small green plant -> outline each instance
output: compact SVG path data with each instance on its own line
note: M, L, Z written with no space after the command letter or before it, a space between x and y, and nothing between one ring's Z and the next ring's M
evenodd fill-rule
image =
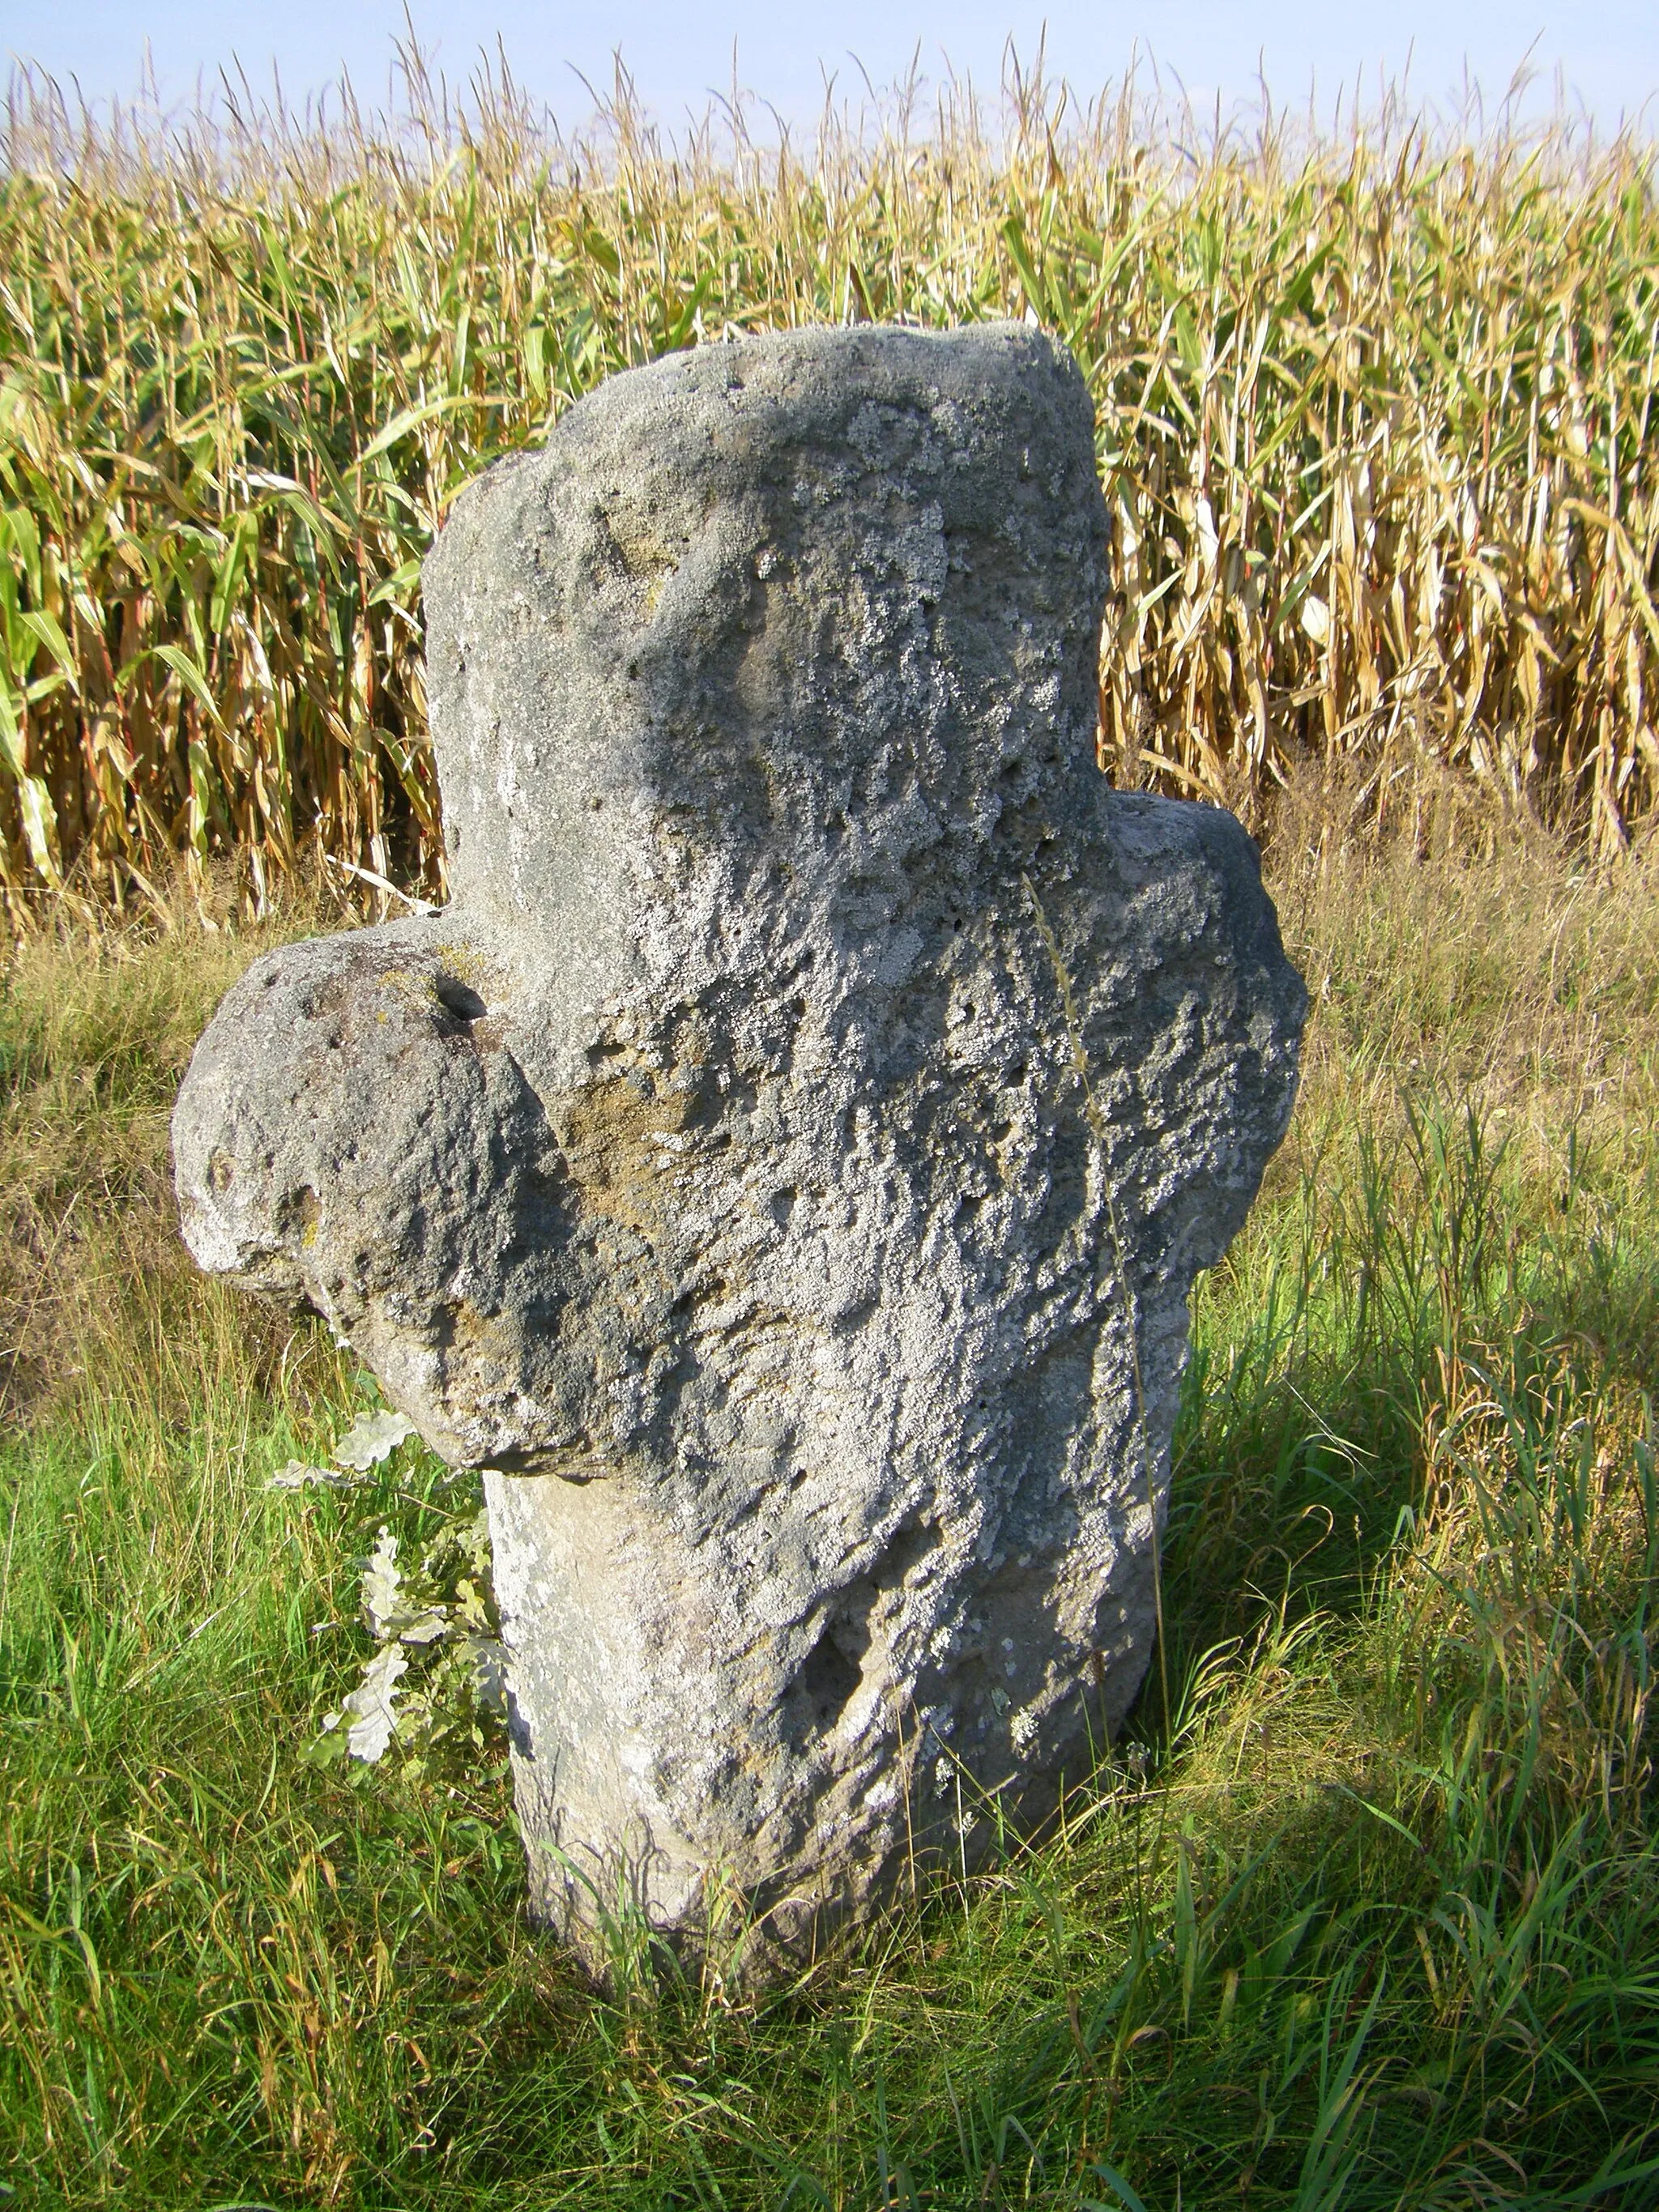
M373 1765L397 1742L406 1777L416 1777L434 1755L465 1747L480 1759L492 1747L507 1708L505 1650L499 1638L491 1593L488 1516L471 1492L445 1507L434 1507L429 1491L422 1508L427 1531L411 1565L388 1523L380 1522L369 1554L358 1561L360 1617L377 1646L355 1688L325 1717L306 1755L319 1765L343 1756ZM410 1423L383 1408L360 1413L333 1448L330 1467L291 1460L270 1479L270 1488L289 1491L377 1488L374 1473L415 1434Z

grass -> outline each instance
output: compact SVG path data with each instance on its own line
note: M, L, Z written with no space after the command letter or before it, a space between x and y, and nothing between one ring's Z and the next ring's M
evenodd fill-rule
M165 1115L184 1054L217 991L261 945L317 918L300 902L252 927L35 933L14 943L0 1015L7 1082L0 1207L38 1260L8 1277L0 1723L0 2174L20 2205L554 2208L1352 2208L1659 2205L1659 1928L1650 1649L1659 1518L1652 1384L1659 1360L1659 884L1637 860L1596 867L1536 836L1477 862L1335 837L1331 793L1293 789L1279 813L1272 879L1316 1006L1298 1117L1248 1230L1200 1291L1166 1544L1169 1711L1156 1688L1054 1832L933 1893L764 2002L643 1977L601 2001L521 1922L520 1860L499 1755L398 1759L351 1773L304 1750L364 1656L352 1567L383 1521L413 1544L456 1510L436 1463L406 1445L362 1493L270 1491L270 1469L326 1446L363 1386L320 1329L262 1315L193 1275L174 1242L164 1181Z
M623 94L587 137L565 140L497 72L458 114L410 58L407 112L376 119L346 101L338 130L240 107L172 125L77 121L38 76L15 81L0 152L0 893L20 918L49 890L85 905L147 905L177 851L198 871L236 853L252 908L290 891L312 842L382 873L441 877L421 666L418 565L457 489L491 459L530 443L606 374L730 331L908 316L930 325L1031 314L1072 346L1094 392L1113 540L1101 745L1117 778L1223 799L1252 816L1301 760L1352 764L1355 807L1385 824L1419 802L1412 762L1431 755L1493 836L1516 818L1579 825L1600 853L1621 848L1659 802L1659 494L1652 457L1659 364L1659 216L1649 149L1504 130L1468 142L1393 111L1345 133L1309 136L1267 113L1255 137L1170 137L1127 89L1085 111L1034 82L1016 84L1000 118L955 88L929 125L911 98L865 131L832 115L812 149L763 149L742 127L664 148Z

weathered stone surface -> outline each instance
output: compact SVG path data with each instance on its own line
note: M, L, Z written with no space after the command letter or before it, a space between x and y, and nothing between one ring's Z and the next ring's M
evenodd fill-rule
M536 1905L580 1935L624 1893L694 1945L714 1899L742 1898L760 1947L802 1942L819 1908L860 1911L912 1854L976 1852L994 1799L1030 1818L1125 1714L1150 1653L1152 1566L1193 1279L1237 1230L1290 1113L1304 1003L1243 831L1221 811L1110 791L1092 761L1104 526L1087 395L1071 361L1036 332L1000 325L943 337L896 331L800 333L708 348L617 378L566 416L544 450L497 465L461 498L426 568L429 687L454 902L442 915L300 946L263 960L230 994L196 1054L173 1122L184 1232L202 1265L325 1313L447 1460L484 1468L513 1692L515 1773Z

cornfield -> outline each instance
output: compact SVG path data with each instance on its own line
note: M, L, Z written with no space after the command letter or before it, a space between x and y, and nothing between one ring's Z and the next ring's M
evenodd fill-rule
M318 847L374 873L441 888L438 796L425 734L418 564L456 490L496 456L539 439L571 402L613 371L731 331L900 316L932 325L1005 315L1040 318L1077 354L1096 399L1115 570L1102 653L1101 760L1116 778L1224 800L1258 820L1301 762L1340 767L1354 822L1386 824L1424 757L1441 764L1480 815L1567 824L1602 850L1625 846L1659 805L1659 474L1650 429L1659 374L1659 207L1642 150L1503 131L1466 146L1426 128L1161 136L1127 94L1083 111L1036 83L1015 84L994 129L969 96L947 96L924 132L904 104L870 131L827 125L809 157L757 144L741 118L678 149L654 138L623 94L584 140L562 139L501 76L480 81L464 115L438 103L416 72L406 115L331 129L231 110L173 132L75 120L40 79L15 80L0 171L0 882L15 916L49 893L88 907L144 901L161 874L235 854L254 905Z

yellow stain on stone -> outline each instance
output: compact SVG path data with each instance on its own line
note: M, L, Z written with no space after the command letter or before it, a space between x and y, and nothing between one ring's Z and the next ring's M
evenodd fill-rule
M664 1180L684 1170L684 1155L662 1142L684 1135L696 1121L703 1100L698 1089L672 1087L644 1073L609 1076L572 1095L565 1103L561 1143L574 1180L593 1212L628 1226L649 1241L662 1232L670 1194Z

